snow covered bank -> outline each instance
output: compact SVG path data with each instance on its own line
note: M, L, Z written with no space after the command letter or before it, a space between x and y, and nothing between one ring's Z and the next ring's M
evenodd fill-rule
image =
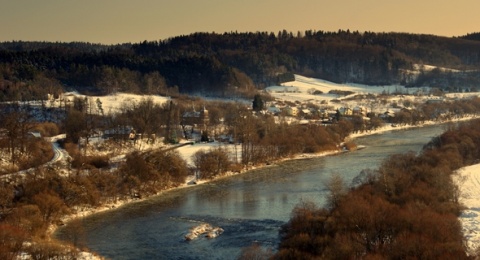
M463 233L470 253L474 253L480 246L480 164L469 166L458 170L458 176L456 176L455 180L459 186L460 190L460 201L466 208L459 219L462 224Z
M462 230L466 241L469 254L473 255L480 250L480 164L474 165L462 168L457 171L458 175L453 178L459 187L460 193L460 203L466 207L459 219L462 225ZM427 122L420 126L410 126L410 125L398 127L392 127L391 125L387 125L374 131L366 133L357 133L349 136L351 139L371 134L379 134L384 132L410 128L415 127L420 127L428 125L439 124L434 122ZM456 120L453 120L453 122L465 121L473 119L476 117L467 117Z
M397 125L395 126L391 124L385 124L381 127L375 130L355 133L349 135L347 139L353 139L359 137L376 134L379 134L390 131L402 130L427 126L435 125L452 123L466 121L471 120L477 118L476 116L465 116L465 117L454 119L447 121L437 122L439 121L427 121L425 122L420 125Z

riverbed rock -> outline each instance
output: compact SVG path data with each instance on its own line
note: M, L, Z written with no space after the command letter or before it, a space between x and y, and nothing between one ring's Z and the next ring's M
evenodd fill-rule
M205 235L205 237L210 238L214 238L218 236L223 233L223 229L219 227L214 227L207 223L203 223L190 229L188 234L185 235L185 240L190 241L196 239L201 235Z

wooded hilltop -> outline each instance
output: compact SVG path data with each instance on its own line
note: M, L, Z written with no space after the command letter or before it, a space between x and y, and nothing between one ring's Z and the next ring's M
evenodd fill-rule
M336 32L310 31L292 33L285 30L277 33L269 32L242 33L234 32L221 34L213 33L198 33L170 38L166 40L112 45L104 45L81 42L62 43L42 42L0 42L0 101L37 99L46 97L47 93L58 93L63 89L73 89L85 93L107 94L118 92L157 94L172 96L182 93L231 97L237 95L251 97L255 90L278 83L292 80L295 73L339 83L352 82L372 85L395 84L436 87L445 90L458 90L459 86L467 90L476 90L480 80L480 43L478 33L452 38L429 35L398 33L353 32L340 30ZM421 66L435 66L435 69L425 69Z

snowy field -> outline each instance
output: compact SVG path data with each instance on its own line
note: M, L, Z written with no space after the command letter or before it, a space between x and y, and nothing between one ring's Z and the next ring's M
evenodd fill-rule
M141 95L125 93L117 93L109 95L103 96L87 96L80 94L77 92L67 92L62 95L59 100L57 100L50 102L49 106L56 107L60 106L61 99L67 102L73 102L75 97L84 99L83 98L87 97L92 103L95 108L97 108L97 100L101 101L101 106L105 114L114 114L120 112L127 107L134 106L132 105L139 104L142 100L151 99L156 104L163 104L170 100L170 97L167 97L155 95Z
M334 99L344 99L350 96L342 96L334 94L329 94L330 91L335 90L355 92L353 95L360 94L402 93L407 94L413 94L419 91L425 91L425 88L406 88L400 85L373 86L351 83L343 84L339 84L320 79L306 77L299 75L295 75L295 81L282 83L282 86L273 86L266 88L267 92L274 97L281 100L285 100L293 102L297 101L302 102L313 102L330 101ZM311 94L316 91L320 91L324 94Z
M460 218L463 228L463 232L469 248L473 253L480 245L480 164L475 165L463 168L458 171L459 176L455 179L459 185L460 189L460 202L467 207L463 212Z
M430 88L406 88L401 85L372 86L352 83L343 84L339 84L320 79L306 77L299 75L295 75L295 81L282 83L282 86L270 86L265 89L270 95L279 100L301 103L327 104L336 108L343 106L349 107L362 106L376 107L377 112L385 112L386 107L381 106L377 100L349 100L349 98L359 94L372 94L376 95L384 93L390 94L395 93L402 93L402 96L391 96L388 98L390 102L396 102L400 103L404 100L418 101L420 102L434 98L427 95L421 96L415 95L419 93L426 94ZM50 102L48 105L56 107L60 106L60 100L66 100L71 103L75 97L83 98L88 97L95 107L98 99L101 103L102 108L105 114L113 114L122 111L125 107L140 103L144 99L151 98L155 104L163 104L169 101L170 97L154 95L140 95L124 93L117 93L105 96L88 96L82 95L76 92L69 92L62 95L61 99ZM445 95L448 98L463 98L471 96L479 96L480 93L450 93ZM346 96L327 93L332 90L347 91L353 92L353 94ZM242 101L246 104L252 104L247 100L236 100ZM320 91L324 94L312 94L316 91ZM341 102L332 103L333 99ZM223 100L227 102L233 101L230 99ZM217 101L223 99L213 99Z
M446 93L445 98L428 95L431 89L427 87L417 88L407 88L401 85L372 86L352 83L339 84L320 79L306 77L299 75L295 75L295 81L282 83L282 86L273 86L265 88L267 92L278 101L293 102L299 104L311 103L323 107L334 110L343 107L354 108L358 106L366 108L369 112L384 113L387 111L396 111L406 103L412 104L419 103L425 103L426 101L451 99L452 100L480 96L480 92L460 93ZM349 95L328 94L333 90L354 92ZM390 94L397 93L397 95L383 96L378 99L378 95L383 94ZM364 95L364 98L353 98L359 95ZM398 105L396 109L392 107L394 103ZM315 94L316 91L320 92L323 94Z
M189 166L194 166L193 159L194 154L200 150L209 151L210 149L221 148L225 150L229 156L232 161L236 161L236 159L240 160L241 152L241 145L237 145L221 143L217 142L213 142L209 143L196 143L192 145L183 146L177 149L176 149L179 153L182 158L186 161Z

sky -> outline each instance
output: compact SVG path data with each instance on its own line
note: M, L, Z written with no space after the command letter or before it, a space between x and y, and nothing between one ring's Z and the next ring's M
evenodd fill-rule
M199 0L0 0L0 41L53 41L66 42L77 41L106 44L137 43L145 40L150 41L164 40L172 37L199 32L272 32L276 33L284 29L295 33L310 30L336 31L340 30L380 32L399 32L429 34L451 37L480 31L480 0L404 0L400 1L384 0Z

